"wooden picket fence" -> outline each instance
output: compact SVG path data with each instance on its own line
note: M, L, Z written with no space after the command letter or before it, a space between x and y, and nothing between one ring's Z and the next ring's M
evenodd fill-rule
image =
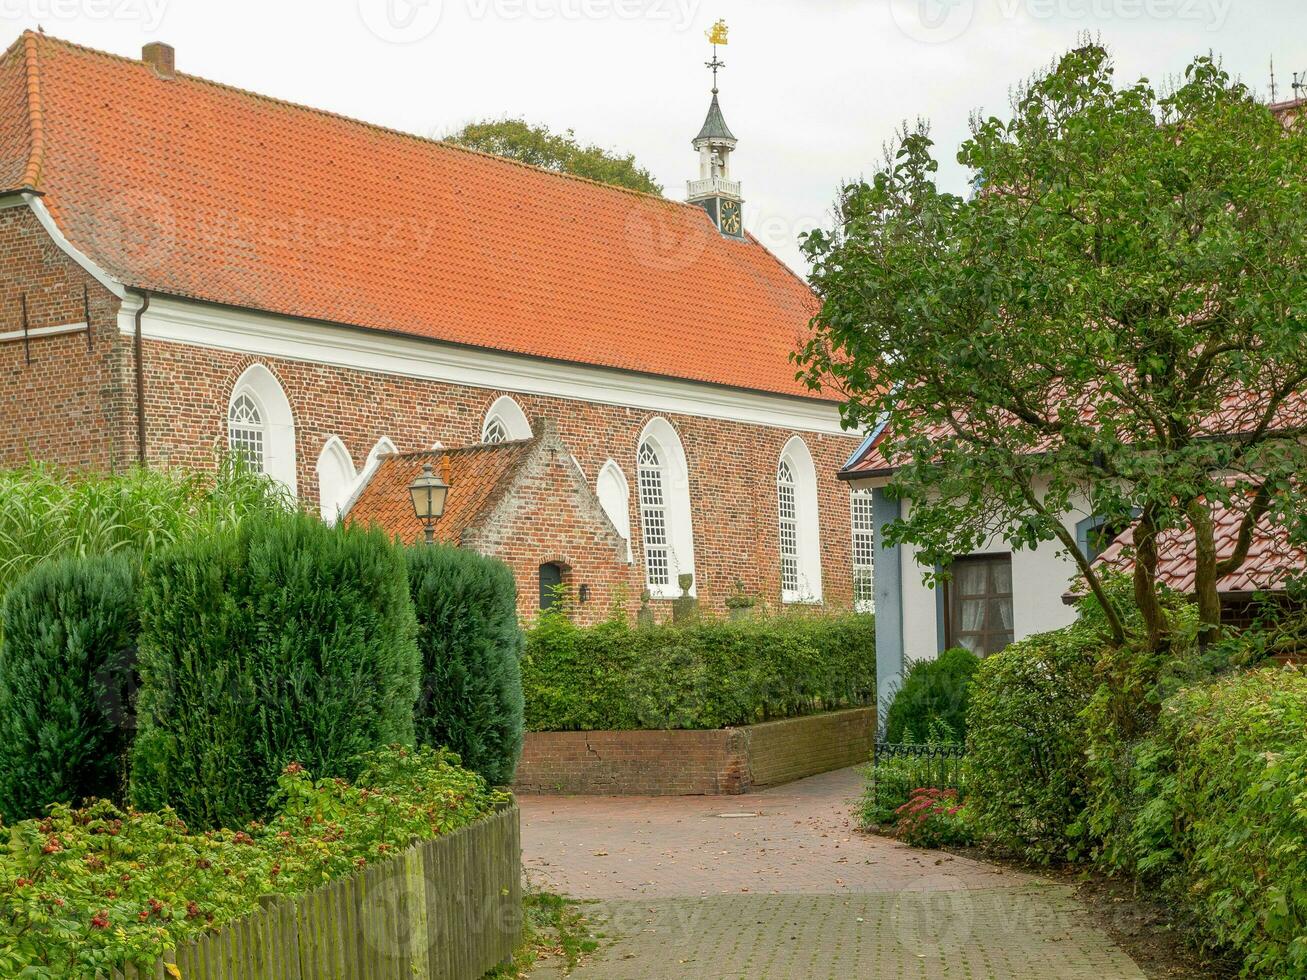
M371 866L301 897L264 899L262 910L164 955L151 969L131 966L112 974L112 980L354 980L475 980L511 958L522 933L522 907L519 812L514 804L483 820L445 836L419 843L391 860Z

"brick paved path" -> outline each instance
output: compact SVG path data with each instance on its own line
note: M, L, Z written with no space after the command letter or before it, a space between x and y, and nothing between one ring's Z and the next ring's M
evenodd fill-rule
M911 849L890 841L855 834L849 811L861 785L856 770L843 770L744 797L633 798L521 797L524 860L531 885L598 902L586 913L610 941L572 976L589 980L657 980L661 978L769 978L775 980L834 978L1004 978L1112 980L1143 977L1127 955L1087 921L1068 888L983 863ZM546 961L533 976L558 976L557 967Z

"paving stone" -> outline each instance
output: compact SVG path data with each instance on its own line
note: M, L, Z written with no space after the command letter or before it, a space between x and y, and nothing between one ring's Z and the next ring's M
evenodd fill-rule
M605 938L602 950L571 975L586 980L653 980L691 978L806 980L859 978L929 980L1113 980L1144 977L1127 955L1090 923L1068 887L978 861L918 850L855 832L849 811L862 787L857 770L844 770L744 797L641 798L521 797L525 866L530 884L592 901L586 914ZM544 962L532 976L561 976L557 963Z

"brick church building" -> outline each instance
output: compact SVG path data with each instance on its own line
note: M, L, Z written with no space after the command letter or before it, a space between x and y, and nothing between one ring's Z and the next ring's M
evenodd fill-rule
M870 569L869 508L834 477L859 442L842 430L835 398L800 387L790 360L816 304L808 286L743 230L740 187L729 170L735 143L715 93L698 139L699 170L685 204L561 175L179 74L170 47L150 44L137 61L25 33L0 58L0 467L40 459L79 469L119 471L132 466L211 468L224 452L239 451L327 519L377 523L410 541L421 537L405 488L428 462L452 485L437 536L503 558L516 572L522 615L531 616L552 583L568 585L587 622L648 601L663 616L686 573L702 606L717 613L739 592L769 607L853 605Z

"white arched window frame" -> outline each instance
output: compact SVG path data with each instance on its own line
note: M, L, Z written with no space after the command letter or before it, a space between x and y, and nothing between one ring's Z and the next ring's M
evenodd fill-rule
M631 535L630 504L630 487L625 475L620 466L610 458L603 465L596 480L596 494L604 512L619 534L626 541L627 562L632 562L630 539Z
M814 603L822 600L822 580L820 530L815 466L808 448L801 438L794 436L786 445L778 462L777 476L778 526L782 601L789 603Z
M354 492L357 480L357 472L351 456L340 438L333 436L328 439L317 460L316 469L318 480L320 511L323 520L329 524L335 524L344 512Z
M251 467L278 481L294 496L297 492L295 424L290 404L279 382L269 369L261 364L254 364L244 371L233 386L227 414L228 447L232 452L244 456Z
M688 466L682 443L674 428L665 419L655 418L646 425L638 442L637 475L642 535L645 555L646 584L652 596L659 598L675 598L681 594L677 578L683 574L694 574L694 546ZM697 581L692 584L691 595L697 594Z
M481 442L490 444L529 439L533 436L530 424L523 410L515 400L508 396L502 396L491 405L483 424Z

